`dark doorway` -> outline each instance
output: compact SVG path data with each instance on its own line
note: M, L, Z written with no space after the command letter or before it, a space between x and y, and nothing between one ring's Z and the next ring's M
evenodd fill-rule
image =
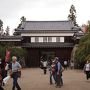
M43 57L43 59L49 61L47 60L51 59L55 57L55 52L53 51L41 51L40 53L40 57Z
M55 57L59 57L60 59L60 61L61 59L63 63L64 60L70 60L70 59L72 48L27 48L28 53L27 54L26 60L24 61L26 61L26 65L29 67L39 67L40 66L40 62L42 55L44 59L45 60L49 61L49 60Z

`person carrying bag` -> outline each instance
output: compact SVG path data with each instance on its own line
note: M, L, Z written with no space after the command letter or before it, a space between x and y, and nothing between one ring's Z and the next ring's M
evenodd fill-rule
M17 81L20 76L21 78L21 66L17 61L17 57L15 56L12 57L11 72L11 76L13 79L13 85L12 90L16 90L14 89L17 88L17 90L21 90L20 85L19 87L18 81Z

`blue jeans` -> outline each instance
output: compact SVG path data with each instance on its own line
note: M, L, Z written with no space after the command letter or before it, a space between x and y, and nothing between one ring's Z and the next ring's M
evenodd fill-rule
M13 85L12 90L16 90L15 89L16 86L17 90L21 90L21 89L17 81L18 79L18 73L16 72L14 72L13 75L12 79L13 77Z
M63 72L59 72L59 75L56 75L56 86L60 86L63 85L62 73Z

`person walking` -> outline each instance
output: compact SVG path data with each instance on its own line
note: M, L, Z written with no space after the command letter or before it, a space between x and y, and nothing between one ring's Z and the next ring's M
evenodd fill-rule
M68 61L66 59L64 62L64 69L66 69L67 71Z
M88 60L84 66L84 71L86 75L86 76L87 81L90 77L90 64Z
M21 69L21 65L17 62L17 57L15 56L13 56L12 59L11 72L12 74L11 75L13 79L13 85L12 90L16 90L14 89L17 88L17 90L21 90L20 86L19 85L17 79L18 81L19 75L18 71L22 70Z
M62 76L61 68L62 70L61 65L61 64L58 57L57 59L56 57L56 63L55 67L56 75L56 87L59 87L60 89L61 85L61 81L64 82L60 79L63 79L61 78Z
M43 61L43 69L45 75L47 72L47 61Z
M52 61L52 63L50 67L50 84L53 84L52 80L52 76L55 82L56 85L56 81L55 68L55 61Z

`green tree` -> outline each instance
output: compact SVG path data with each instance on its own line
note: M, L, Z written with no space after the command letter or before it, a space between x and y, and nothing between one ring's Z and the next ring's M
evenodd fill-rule
M88 21L87 29L88 27L88 32L81 38L79 44L78 45L78 49L77 49L75 54L75 58L78 64L79 62L79 64L82 63L84 64L88 59L90 62L90 23Z
M26 53L26 50L24 48L20 48L19 46L19 48L15 47L12 47L11 50L11 56L17 55L15 56L20 57L25 57Z
M0 35L4 34L3 33L3 22L4 21L0 20Z
M5 57L6 47L4 47L0 45L0 57L1 59L5 59Z
M90 32L90 21L88 21L87 29L89 30L87 30L89 34Z
M69 11L70 13L68 16L68 20L72 21L75 26L78 26L76 22L76 10L74 5L71 5L71 7Z
M7 50L9 50L11 52L10 57L10 58L15 55L18 57L22 57L21 58L26 56L26 52L27 54L26 49L19 47L13 47L7 46L9 47L0 45L0 58L5 59L6 51Z
M21 22L20 23L17 28L21 28L22 22L26 21L26 19L23 15L20 19Z

